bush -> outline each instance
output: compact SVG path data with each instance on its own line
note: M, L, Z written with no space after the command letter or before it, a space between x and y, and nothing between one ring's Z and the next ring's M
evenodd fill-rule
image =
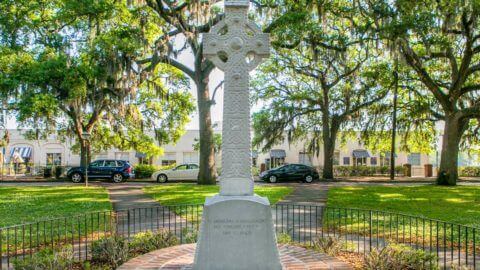
M55 270L72 269L74 258L73 250L71 246L67 246L60 249L53 249L47 248L40 251L34 254L31 258L27 257L24 259L16 259L13 264L14 264L14 269L19 270Z
M177 245L179 241L178 241L177 237L170 232L171 231L162 230L155 233L149 231L136 234L132 240L129 245L130 250L135 253L139 253L142 254L150 252L159 249L172 246Z
M314 240L312 244L313 248L316 250L329 255L334 256L338 255L338 253L342 250L343 246L343 245L339 239L335 237L329 236L327 237L320 237Z
M459 170L459 176L468 177L480 177L480 167L468 166L464 167L460 167Z
M391 167L385 166L334 166L334 174L337 176L367 176L384 175L388 175ZM395 175L404 175L404 170L403 166L395 166Z
M158 170L156 166L152 165L140 164L137 165L136 164L134 168L135 172L135 178L150 178L153 173Z
M127 242L125 238L117 236L112 236L110 237L106 237L92 243L91 252L92 250L92 261L97 263L106 264L111 267L115 269L116 268L128 260L129 256L129 247Z
M280 244L290 244L294 241L292 241L292 237L287 233L284 232L282 233L277 234L277 242Z
M380 250L373 249L365 258L365 269L374 270L387 270L394 269L409 270L438 269L437 259L433 254L404 245L398 244L391 244Z
M252 174L254 176L258 176L259 174L259 168L254 166L252 166L252 170L251 168Z
M186 243L196 243L198 239L198 230L192 230L187 228L183 228L182 230L182 234L184 238Z

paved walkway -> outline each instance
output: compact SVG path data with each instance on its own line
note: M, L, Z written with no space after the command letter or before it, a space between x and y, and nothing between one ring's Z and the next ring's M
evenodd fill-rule
M161 269L176 270L192 269L195 250L195 244L188 244L157 250L133 259L118 268L120 270L159 270ZM293 270L314 269L321 270L342 269L342 270L353 269L349 265L335 258L296 246L284 245L279 246L280 257L284 270Z

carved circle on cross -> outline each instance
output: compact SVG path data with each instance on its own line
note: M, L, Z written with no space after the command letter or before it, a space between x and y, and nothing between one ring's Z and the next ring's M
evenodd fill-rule
M237 72L244 70L248 72L254 69L264 58L268 57L270 47L268 34L264 34L256 24L241 16L241 12L232 14L221 21L211 29L210 33L204 34L203 41L204 44L203 53L205 57L213 62L220 70L227 71L229 70Z

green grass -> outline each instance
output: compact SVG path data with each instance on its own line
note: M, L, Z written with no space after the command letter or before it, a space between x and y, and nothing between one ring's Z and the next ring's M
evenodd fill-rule
M93 214L93 212L107 211L112 209L107 192L104 188L94 187L87 188L76 186L48 187L0 187L0 229L0 236L1 250L4 254L8 252L12 254L22 252L24 248L28 249L54 245L67 242L74 238L77 239L97 235L111 228L111 219L109 214ZM15 225L19 225L28 223L32 225L9 227ZM90 214L81 216L86 213Z
M204 208L198 207L172 207L176 205L203 204L206 198L219 193L219 186L206 186L194 184L183 184L172 184L144 187L143 189L145 193L149 195L161 204L167 206L171 206L170 209L188 220L193 223L199 223ZM256 186L254 192L260 196L267 197L272 205L276 203L284 197L292 192L294 188L281 186Z
M93 187L86 188L77 186L73 187L31 187L0 187L0 227L19 224L60 217L65 217L90 212L107 210L111 210L111 204L105 188Z
M205 186L194 184L170 184L164 185L151 186L143 188L144 192L152 197L161 204L167 206L182 204L203 204L206 198L214 195L219 192L219 186ZM263 197L267 197L272 205L276 203L294 190L290 187L276 186L255 186L255 193Z
M379 210L405 214L444 221L463 225L480 227L480 186L463 186L449 187L429 185L423 186L389 186L349 187L331 188L328 194L328 201L327 205L331 207L357 208Z

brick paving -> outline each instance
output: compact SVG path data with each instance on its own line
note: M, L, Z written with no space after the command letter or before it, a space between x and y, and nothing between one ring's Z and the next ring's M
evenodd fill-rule
M193 262L195 251L195 244L186 244L183 245L171 247L155 251L135 258L118 268L118 270L183 270L192 269ZM335 258L310 250L298 246L286 245L279 245L279 249L283 270L311 270L334 269L343 270L352 269L351 266Z

